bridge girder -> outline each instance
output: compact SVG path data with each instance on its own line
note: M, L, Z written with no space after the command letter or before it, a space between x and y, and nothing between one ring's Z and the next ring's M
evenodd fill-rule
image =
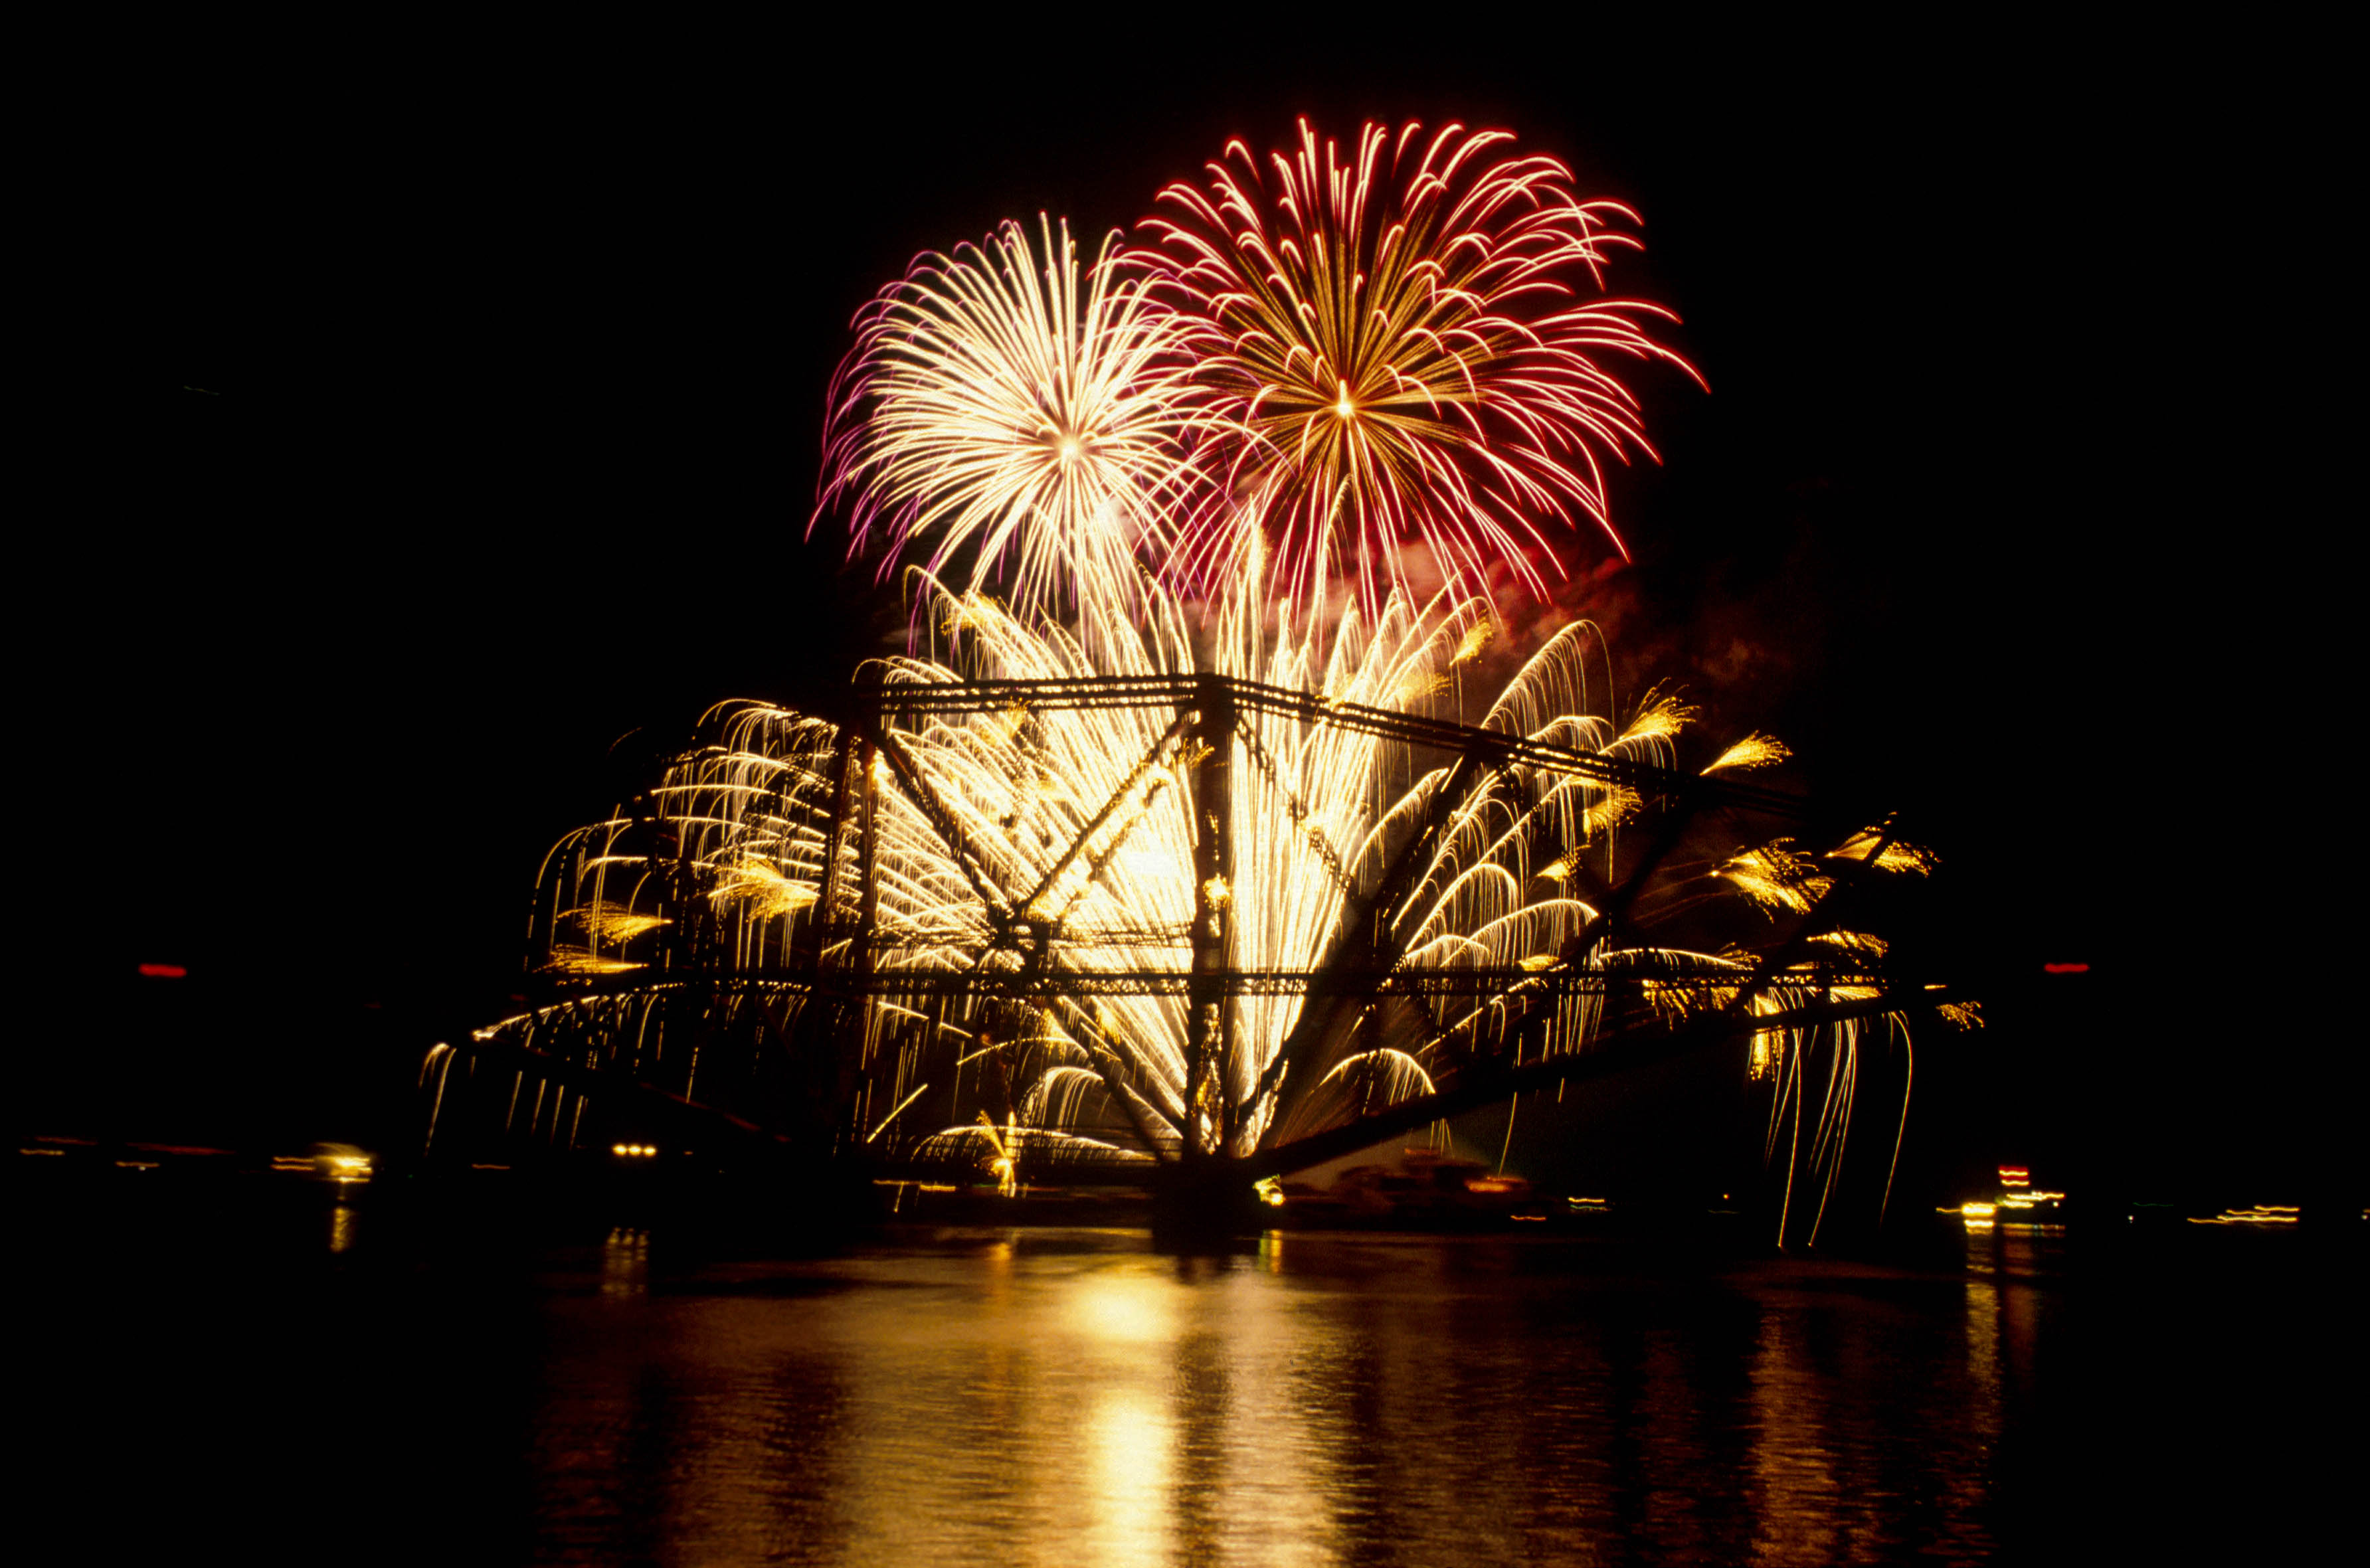
M657 987L752 990L802 1056L838 1053L841 1104L873 1072L865 1007L892 998L944 1006L955 999L1025 1003L1128 997L1177 997L1186 1001L1184 1125L1163 1128L1143 1121L1146 1105L1117 1077L1117 1057L1085 1041L1087 1057L1147 1150L1260 1174L1300 1167L1274 1162L1356 1138L1351 1147L1541 1084L1574 1081L1741 1033L1932 1006L1946 997L1893 987L1881 972L1833 956L1802 962L1807 939L1833 926L1837 893L1867 866L1846 866L1818 907L1751 968L1708 961L1616 975L1592 960L1692 819L1706 809L1801 819L1808 803L1784 792L1585 752L1525 737L1213 675L860 684L834 750L819 900L782 967L669 967L549 982L550 1007ZM1347 903L1329 954L1308 969L1246 969L1232 963L1232 758L1236 742L1290 795L1245 719L1253 714L1346 728L1454 758L1418 820L1369 885L1324 853ZM1621 787L1666 807L1643 863L1617 885L1597 888L1596 913L1557 961L1541 967L1404 966L1402 924L1449 818L1488 780L1517 767ZM1005 887L896 730L928 717L1022 708L1034 713L1167 707L1175 717L1028 890ZM1224 1153L1265 1097L1294 1104L1368 1009L1384 999L1478 1001L1509 1021L1508 1034L1571 998L1610 999L1649 983L1663 989L1664 1018L1542 1060L1472 1059L1449 1090L1389 1104L1347 1125L1294 1137L1278 1122L1251 1162ZM1076 928L1040 906L1151 771L1176 763L1188 744L1203 749L1183 770L1194 827L1193 921L1173 933ZM977 899L987 938L963 964L922 967L901 961L915 944L880 926L877 864L879 768L883 766L937 835ZM1250 997L1300 997L1304 1007L1264 1073L1239 1093L1234 1064L1237 1002ZM1110 946L1144 947L1147 935L1176 944L1187 962L1177 967L1105 962ZM1811 1009L1752 1013L1758 998L1818 996ZM609 1088L650 1089L577 1065ZM1450 1037L1436 1021L1425 1050ZM1891 842L1889 823L1866 865Z

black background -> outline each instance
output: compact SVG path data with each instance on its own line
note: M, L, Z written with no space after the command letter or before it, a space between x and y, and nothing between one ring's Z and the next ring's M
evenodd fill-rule
M1891 809L1945 862L1906 937L1927 970L1983 977L1993 1026L1933 1047L1910 1133L1938 1186L2017 1159L2041 1177L2210 1202L2295 1201L2332 1152L2298 1118L2356 1081L2278 973L2309 946L2284 761L2297 748L2284 582L2307 542L2268 426L2310 429L2284 342L2311 310L2308 92L2274 123L2260 54L2193 39L1966 29L1623 32L1587 17L1547 28L1467 17L1236 35L1214 19L943 32L884 13L810 30L190 36L149 41L132 73L98 73L67 178L105 267L89 337L128 346L98 372L88 458L38 509L41 894L76 1003L33 1055L29 1123L216 1142L409 1138L408 1082L426 1042L497 1010L515 983L527 890L549 842L616 798L636 761L728 696L825 706L903 615L826 519L809 537L824 385L857 307L912 257L1046 210L1087 236L1133 222L1234 137L1281 148L1302 113L1345 140L1364 117L1503 127L1644 213L1646 246L1612 286L1673 305L1708 396L1668 372L1635 376L1663 463L1615 471L1613 498L1634 566L1576 536L1565 609L1601 620L1622 656L1623 697L1676 680L1721 733L1769 728L1799 749L1798 786ZM186 980L139 980L139 962L184 964Z

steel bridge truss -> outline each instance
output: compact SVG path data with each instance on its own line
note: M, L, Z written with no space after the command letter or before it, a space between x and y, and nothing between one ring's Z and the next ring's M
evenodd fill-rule
M1144 1172L1157 1164L1237 1177L1285 1173L1534 1087L1575 1082L1723 1043L1940 1007L1963 999L1947 987L1911 985L1813 943L1841 921L1893 836L1890 826L1866 837L1777 944L1752 959L1636 961L1608 972L1599 955L1690 822L1708 811L1798 822L1810 813L1797 795L1228 677L1162 677L862 684L835 745L817 902L777 966L692 965L598 976L544 976L528 1009L458 1047L481 1063L577 1094L639 1097L675 1116L712 1116L711 1131L755 1145L819 1139L893 1171L926 1171L948 1157L884 1131L924 1092L887 1070L870 1022L885 1013L943 1030L954 1001L1040 1007L1122 997L1176 997L1186 1002L1184 1126L1163 1126L1100 1054L1095 1067L1133 1124L1134 1150L1038 1139L1027 1151L1034 1165ZM1556 956L1517 967L1404 964L1400 929L1442 825L1491 777L1516 767L1625 788L1660 810L1646 853L1619 884L1591 888L1594 919ZM1007 887L900 738L927 717L1114 709L1168 711L1174 716L1133 771L1028 887ZM1380 872L1354 877L1311 825L1244 717L1254 713L1381 736L1447 764L1445 777ZM1322 963L1290 970L1233 967L1229 902L1211 891L1232 884L1231 744L1273 784L1343 894L1342 918ZM1039 906L1144 780L1191 747L1204 749L1188 773L1196 820L1193 919L1177 927L1071 927ZM809 1104L785 1126L763 1125L654 1080L633 1051L583 1047L592 1022L616 1035L630 1006L664 995L699 998L704 1028L776 1036L801 1065L788 1080ZM988 935L965 963L923 964L911 944L880 931L877 851L883 773L928 823L976 898ZM1251 1155L1237 1151L1242 1122L1263 1100L1295 1106L1379 1007L1414 1007L1455 1070L1429 1093L1379 1098L1370 1086L1348 1121L1312 1127L1278 1115ZM1300 997L1297 1021L1248 1096L1228 1093L1238 999ZM1524 1048L1572 1006L1593 1007L1597 1024L1577 1049ZM1173 948L1180 962L1158 966L1078 961L1112 946Z

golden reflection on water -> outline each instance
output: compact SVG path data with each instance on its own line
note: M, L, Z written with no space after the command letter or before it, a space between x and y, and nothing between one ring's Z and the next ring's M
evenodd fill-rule
M1156 1563L1165 1562L1174 1526L1169 1516L1173 1424L1164 1402L1142 1391L1112 1389L1097 1393L1084 1427L1092 1469L1084 1500L1091 1512L1085 1543L1089 1562Z
M638 1229L619 1228L611 1230L602 1249L602 1294L614 1298L633 1298L647 1293L648 1260L648 1233Z
M1172 1316L1173 1287L1156 1276L1157 1265L1147 1260L1133 1270L1081 1278L1075 1283L1059 1308L1064 1325L1098 1350L1119 1358L1147 1345L1166 1345L1177 1336Z
M719 1265L652 1293L646 1247L623 1232L603 1249L596 1291L556 1294L535 1461L546 1552L555 1561L1152 1563L1583 1561L1594 1557L1804 1562L1984 1556L1985 1455L1999 1435L2000 1287L1989 1280L1846 1283L1794 1265L1753 1265L1747 1276L1644 1282L1541 1265L1556 1253L1501 1242L1269 1236L1243 1258L1182 1261L1153 1255L1140 1236L1116 1232L987 1237L808 1265Z
M1764 1504L1757 1547L1760 1552L1804 1562L1834 1560L1841 1521L1834 1509L1816 1506L1820 1499L1837 1499L1839 1491L1827 1434L1822 1428L1824 1391L1814 1386L1819 1374L1801 1342L1803 1324L1795 1314L1775 1314L1764 1322L1753 1363L1752 1388L1756 1423L1751 1448L1754 1474Z

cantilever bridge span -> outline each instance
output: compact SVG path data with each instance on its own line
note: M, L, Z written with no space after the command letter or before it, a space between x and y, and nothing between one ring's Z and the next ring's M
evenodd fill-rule
M1570 745L1239 680L1202 676L862 684L841 723L746 709L672 761L643 793L556 851L537 886L527 1006L433 1052L426 1074L431 1146L604 1147L615 1129L662 1120L708 1148L839 1161L884 1175L977 1172L1054 1181L1235 1183L1294 1171L1508 1096L1730 1046L1801 1107L1807 1055L1966 999L1890 970L1881 944L1855 929L1862 890L1897 844L1890 821L1856 831L1824 858L1706 859L1758 821L1801 830L1818 818L1798 796ZM1415 784L1378 807L1361 843L1331 842L1306 798L1297 749L1342 733L1397 750ZM1277 964L1262 927L1288 887L1325 920L1301 963ZM1734 914L1725 884L1773 876L1752 944L1679 940ZM1443 900L1477 877L1498 892L1488 921L1445 931ZM1092 778L1069 761L1082 733L1116 761Z

